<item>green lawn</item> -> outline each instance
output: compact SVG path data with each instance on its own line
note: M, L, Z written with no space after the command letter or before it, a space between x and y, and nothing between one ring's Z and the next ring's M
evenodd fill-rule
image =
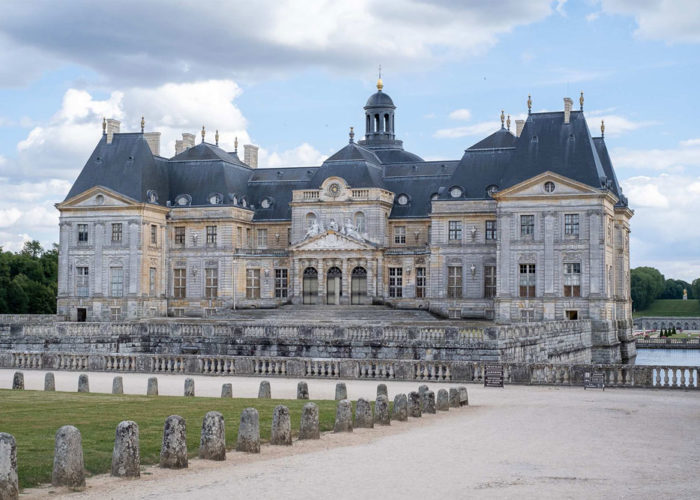
M241 412L244 408L254 407L259 411L261 440L269 440L274 407L280 403L290 408L293 433L298 433L302 408L309 401L289 400L195 398L160 396L155 397L107 394L0 390L0 431L12 434L16 438L18 453L18 471L20 488L51 482L55 431L65 424L75 425L81 432L86 471L92 474L109 472L116 426L122 420L134 420L139 424L141 464L158 464L164 422L168 415L177 414L186 419L189 456L197 456L203 416L209 411L220 411L225 419L227 448L232 449L235 445ZM319 405L321 431L333 430L336 401L312 401Z
M637 311L633 313L633 317L650 316L667 316L690 317L700 317L700 302L696 299L683 300L677 299L658 299L652 303L649 308L641 311Z

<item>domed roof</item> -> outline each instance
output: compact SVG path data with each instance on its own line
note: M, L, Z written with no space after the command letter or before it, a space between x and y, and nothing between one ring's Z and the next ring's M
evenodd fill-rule
M395 107L393 102L390 96L382 91L383 90L378 90L377 92L370 96L366 103L365 107Z

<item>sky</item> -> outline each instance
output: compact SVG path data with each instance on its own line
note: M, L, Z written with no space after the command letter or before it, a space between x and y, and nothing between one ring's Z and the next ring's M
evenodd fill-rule
M3 0L0 33L0 247L18 251L26 240L37 239L47 248L58 239L58 213L53 204L62 201L102 135L102 117L119 119L122 132L137 131L143 115L147 131L162 132L161 155L172 156L175 140L184 132L219 131L221 146L232 151L234 139L260 146L260 167L315 165L347 143L348 127L364 130L363 104L374 91L380 64L385 91L396 103L396 130L406 149L426 159L459 159L465 149L498 128L501 108L514 119L527 115L527 95L532 94L533 112L563 110L563 97L585 95L584 111L593 135L599 135L600 120L606 120L605 138L618 177L635 213L631 225L631 266L653 265L669 277L691 281L700 275L700 130L697 124L700 69L700 3L696 0L501 0L497 2L470 0L273 0L174 2L170 0L99 2L68 0L58 8L52 0Z

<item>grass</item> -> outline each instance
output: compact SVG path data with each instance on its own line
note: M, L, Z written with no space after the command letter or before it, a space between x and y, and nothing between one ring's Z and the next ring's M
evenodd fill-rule
M91 474L109 473L116 426L122 420L134 420L139 426L141 461L142 465L158 463L164 422L168 415L177 414L186 419L188 452L191 457L197 456L203 416L209 411L218 411L224 414L227 448L232 449L235 445L240 416L244 408L255 407L259 412L261 441L269 440L274 407L282 403L290 409L293 433L298 433L303 405L309 401L303 400L193 398L161 396L156 397L86 393L0 390L0 431L12 434L16 438L19 483L22 489L51 481L55 434L59 427L69 424L75 426L81 431L85 468ZM320 427L322 431L332 430L335 417L336 401L312 401L319 405Z
M696 299L683 300L675 299L657 299L647 309L640 311L634 311L633 317L654 316L700 317L700 301Z

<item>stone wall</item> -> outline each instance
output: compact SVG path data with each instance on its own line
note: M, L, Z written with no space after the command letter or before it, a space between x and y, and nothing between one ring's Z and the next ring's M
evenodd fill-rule
M633 319L635 328L646 330L659 330L663 328L671 328L675 326L676 329L689 330L700 330L700 317L641 317Z

